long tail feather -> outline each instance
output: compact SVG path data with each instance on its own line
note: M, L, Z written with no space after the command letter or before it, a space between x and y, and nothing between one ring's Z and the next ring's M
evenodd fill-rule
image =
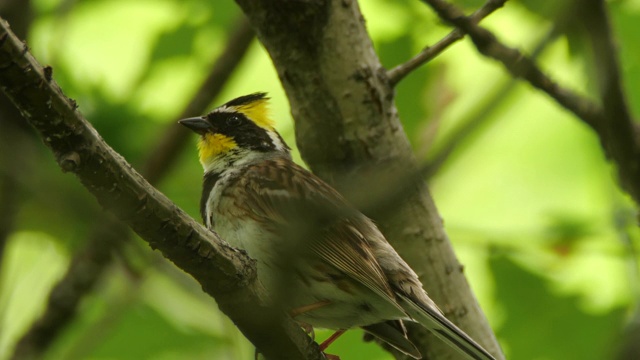
M439 338L450 345L471 360L495 360L494 357L455 325L436 310L421 305L404 295L398 294L402 300L401 304L404 309L413 319L433 332Z
M384 322L361 327L362 329L384 341L396 349L415 359L421 359L422 357L420 353L413 343L411 343L401 331L397 329L387 322Z

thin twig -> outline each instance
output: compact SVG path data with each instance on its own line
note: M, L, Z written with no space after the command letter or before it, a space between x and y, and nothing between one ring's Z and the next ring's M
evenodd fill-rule
M600 125L604 120L604 113L600 107L588 99L573 92L561 86L555 82L547 75L529 58L516 49L508 47L499 41L493 33L475 24L473 20L465 16L460 9L442 0L423 0L435 10L441 18L459 28L469 35L479 52L502 63L513 76L524 79L532 85L546 93L562 106L575 114L586 123L597 131Z
M605 5L601 0L590 0L586 7L584 2L575 2L575 8L581 15L586 30L591 40L594 56L599 69L598 79L603 108L589 100L557 84L538 67L533 60L516 49L510 48L499 42L493 33L477 25L470 19L464 16L460 9L442 0L423 0L433 8L441 18L461 29L469 35L479 52L501 62L513 76L525 79L532 85L548 94L561 105L572 112L592 128L598 134L606 155L617 163L622 187L631 194L637 204L640 204L640 150L636 138L635 131L627 105L621 83L618 61Z
M464 37L466 33L456 28L434 45L426 47L419 53L405 63L397 66L387 72L387 76L391 85L394 86L410 73L419 67L425 64L437 56L450 46ZM509 0L488 0L483 6L473 13L470 17L473 21L478 22L486 17L499 8L501 8Z
M491 118L489 115L502 103L506 100L518 83L517 80L512 78L492 95L489 101L478 111L474 111L470 119L465 121L451 134L437 153L424 165L423 165L418 173L423 175L428 179L432 177L444 164L450 156L458 147L463 142L482 127L486 126ZM535 47L530 57L535 60L540 54L558 35L557 27L554 26Z

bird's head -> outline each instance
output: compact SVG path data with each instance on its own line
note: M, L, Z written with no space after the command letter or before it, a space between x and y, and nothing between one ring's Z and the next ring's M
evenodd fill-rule
M179 123L199 134L201 139L198 144L200 161L206 171L217 165L232 158L237 159L249 156L273 152L289 153L289 148L274 128L274 124L269 116L268 99L265 93L256 93L236 98L215 109L203 117L197 117L180 120Z

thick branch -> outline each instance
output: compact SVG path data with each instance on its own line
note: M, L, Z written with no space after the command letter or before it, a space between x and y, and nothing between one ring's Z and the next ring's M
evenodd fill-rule
M130 234L126 229L126 225L111 217L105 217L96 224L83 248L75 254L65 275L53 288L47 302L45 311L19 341L14 351L13 359L27 359L38 357L61 334L63 329L73 320L80 302L92 289L112 260L112 254L129 240ZM242 58L254 37L253 32L243 16L227 41L227 46L213 66L211 71L202 85L196 92L195 96L182 113L181 118L204 112L211 100L215 98ZM181 149L186 145L189 133L180 127L176 122L168 126L158 145L151 146L147 162L143 165L141 173L151 184L157 184L173 165Z
M357 1L325 0L304 1L270 0L236 0L247 15L272 59L288 97L296 124L297 143L306 162L314 172L333 185L358 205L358 198L371 197L384 187L383 174L398 177L415 169L415 161L406 136L402 130L394 103L393 89L376 55L365 28ZM449 317L493 354L500 356L499 346L463 275L428 191L421 182L413 182L409 187L414 195L395 208L391 215L378 217L379 213L369 213L378 223L390 242L419 275L431 297L439 304ZM423 355L431 359L446 359L458 357L453 350L421 329L412 332L412 339L417 342Z
M73 172L104 208L114 213L155 249L159 250L174 263L197 280L206 292L216 299L220 307L264 354L273 359L289 358L294 359L321 358L316 346L310 346L311 341L302 331L289 321L284 321L270 308L264 307L262 290L256 281L254 262L243 253L229 246L213 233L205 229L149 184L120 156L111 149L76 109L75 102L65 97L50 75L50 70L43 69L30 54L26 46L10 31L7 23L0 19L0 83L3 90L52 151L63 171Z

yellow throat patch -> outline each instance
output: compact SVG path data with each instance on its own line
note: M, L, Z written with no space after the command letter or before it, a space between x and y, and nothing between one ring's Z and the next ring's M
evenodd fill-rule
M216 156L237 147L236 142L231 138L227 136L220 134L211 134L209 133L202 136L198 144L199 154L199 159L202 165L207 163Z
M265 129L270 130L274 130L274 124L273 120L269 116L269 104L268 99L260 99L250 103L234 107L235 109L243 114L248 118L252 120L259 126Z

